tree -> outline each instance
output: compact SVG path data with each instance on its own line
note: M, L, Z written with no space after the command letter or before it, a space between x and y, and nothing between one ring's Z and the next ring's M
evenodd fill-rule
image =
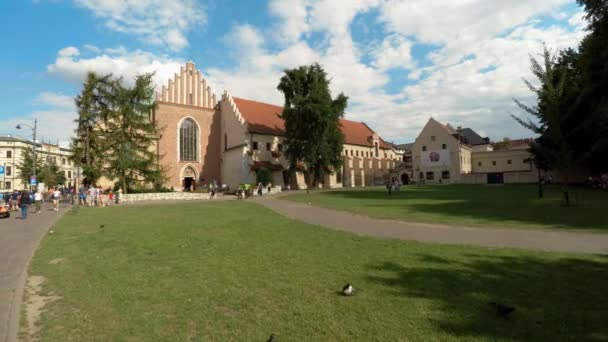
M577 133L577 150L583 154L588 165L596 172L608 172L608 93L605 89L608 89L608 0L577 0L578 4L584 6L588 25L587 30L589 34L584 38L579 47L579 57L576 66L580 74L580 90L574 104L570 110L571 116L577 118L580 123Z
M45 162L39 155L36 159L36 171L37 169L36 177L38 183L43 183L51 187L65 184L66 180L64 172L54 163L48 160ZM18 175L19 179L25 184L29 184L30 176L33 176L33 152L30 148L23 151L24 154L21 162L17 165Z
M537 168L544 169L554 169L566 171L571 168L574 162L574 154L567 142L567 129L564 125L567 105L566 86L569 74L566 70L556 67L556 59L545 46L543 53L542 64L534 58L530 57L533 73L540 82L540 86L535 86L531 82L524 80L529 89L537 95L537 105L532 107L524 104L518 100L514 99L517 105L527 113L536 117L538 123L531 120L525 120L513 115L511 116L522 125L540 136L531 144L530 151Z
M269 184L272 180L272 171L267 168L261 167L263 168L259 168L256 172L256 183L260 183L260 182L264 185L265 185Z
M76 134L72 140L73 160L75 165L82 168L82 174L88 183L95 183L101 176L104 163L104 155L106 148L103 143L103 124L107 122L108 116L109 97L112 86L111 75L107 75L100 77L94 73L90 72L88 74L82 90L75 100L78 110L78 118L75 120L77 124Z
M152 81L152 74L137 75L134 87L124 87L121 77L112 81L111 91L108 95L108 104L107 117L105 121L104 142L108 152L104 161L104 173L113 178L119 179L123 192L143 184L154 184L155 188L161 187L164 180L164 171L159 167L158 157L155 150L150 148L158 140L159 132L151 114L156 107L154 99L155 90Z
M290 170L292 174L299 162L303 163L308 174L310 174L308 188L313 187L322 178L324 173L339 169L342 163L341 153L343 148L344 138L340 128L340 119L344 114L347 104L348 98L342 93L332 100L326 72L318 63L285 71L277 88L284 94L285 101L282 116L285 122L285 139L286 147L285 154L290 164Z
M34 162L33 153L32 149L27 148L23 150L23 157L20 163L15 166L18 172L18 178L21 180L23 184L29 184L30 178L33 174L33 168ZM37 179L40 182L42 182L38 174L40 172L38 171L43 169L43 160L39 156L36 159Z
M492 146L494 150L506 150L510 148L511 144L511 142L509 138L508 137L504 137L502 141L496 142L491 143L491 147Z
M60 169L56 164L51 162L48 162L43 164L37 176L39 181L49 186L50 187L54 187L58 185L62 185L66 183L66 178L64 172L60 170Z

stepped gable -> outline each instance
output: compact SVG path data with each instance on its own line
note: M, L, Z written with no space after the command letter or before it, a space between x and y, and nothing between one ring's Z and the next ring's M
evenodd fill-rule
M279 117L283 110L283 107L271 104L235 97L231 97L245 121L250 132L254 133L275 135L282 136L285 131L284 120ZM363 122L357 122L345 119L341 119L340 121L346 144L373 147L372 139L375 132ZM379 138L379 148L388 149L391 147L381 138Z
M201 72L197 70L194 63L190 61L186 63L186 65L181 67L180 72L175 74L173 79L169 79L167 85L163 85L161 91L157 93L156 99L158 102L193 106L201 108L213 109L216 104L216 95L212 92L211 88L203 77Z

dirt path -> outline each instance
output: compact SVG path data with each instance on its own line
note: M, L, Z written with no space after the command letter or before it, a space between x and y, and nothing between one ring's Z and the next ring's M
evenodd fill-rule
M11 217L6 219L0 219L0 342L6 341L11 342L16 341L19 328L19 319L24 287L26 282L27 270L30 261L42 238L48 230L67 210L64 206L57 213L49 209L51 205L47 203L40 214L34 214L33 206L30 208L28 218L24 220L19 219L20 213L12 213Z
M373 218L342 211L333 210L281 199L281 195L258 198L253 200L285 216L312 224L320 225L331 229L350 232L360 235L426 242L477 246L499 248L512 248L558 252L596 254L608 254L608 234L547 230L496 228L486 228L418 223L413 223L394 220Z

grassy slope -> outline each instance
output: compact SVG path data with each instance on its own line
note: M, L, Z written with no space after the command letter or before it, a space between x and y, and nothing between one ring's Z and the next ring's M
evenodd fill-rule
M408 186L397 195L389 196L384 188L326 192L309 195L303 194L291 195L288 199L301 202L311 202L315 205L378 217L399 219L413 221L453 224L510 226L517 227L533 227L571 229L608 230L608 193L595 191L578 190L583 206L566 208L560 205L561 193L558 187L547 188L544 199L537 198L536 186L526 185L492 186L480 185L414 186Z
M471 340L553 340L568 337L579 339L598 337L608 338L608 300L605 294L608 287L608 259L601 257L582 257L519 251L446 246L366 238L303 224L281 217L260 206L249 203L217 203L81 209L77 214L68 213L55 229L55 234L45 238L32 263L31 273L49 278L44 291L61 295L63 299L50 305L42 317L42 341L126 340L131 341L233 340L262 341L273 331L282 341L359 340L454 340L464 338ZM508 320L497 318L485 302L499 300L515 305L519 310ZM360 291L355 297L343 298L336 293L348 280ZM54 258L66 258L60 265L48 264Z

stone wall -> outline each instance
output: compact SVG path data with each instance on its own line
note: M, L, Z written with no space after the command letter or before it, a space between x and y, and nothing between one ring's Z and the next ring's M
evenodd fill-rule
M147 201L155 201L159 200L166 201L178 201L201 200L206 200L210 199L210 193L182 192L169 192L167 193L152 193L130 194L122 195L121 202L125 203L129 203Z

